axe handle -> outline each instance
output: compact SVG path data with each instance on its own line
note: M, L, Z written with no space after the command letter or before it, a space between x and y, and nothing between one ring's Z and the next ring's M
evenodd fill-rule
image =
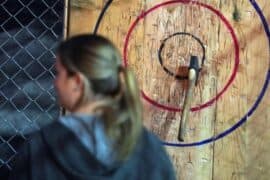
M189 118L189 114L191 106L192 96L193 98L193 93L196 82L197 74L196 75L197 71L196 70L192 68L193 69L189 69L188 82L188 89L185 97L184 104L182 112L180 124L178 134L178 140L180 141L184 141L184 139L186 132L186 128Z

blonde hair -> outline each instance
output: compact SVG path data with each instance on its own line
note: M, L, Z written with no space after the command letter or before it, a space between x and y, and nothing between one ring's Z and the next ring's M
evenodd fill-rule
M95 109L100 113L106 129L106 133L111 140L115 143L115 147L118 152L118 156L119 160L125 160L134 148L142 128L142 110L139 92L136 80L133 72L129 69L121 66L121 58L120 54L114 45L110 41L103 37L98 35L87 34L73 37L60 44L58 50L58 55L61 62L67 70L70 76L77 72L81 73L83 76L85 89L84 90L84 95L80 103L84 103L88 101L87 97L90 89L94 94L103 96L106 102Z

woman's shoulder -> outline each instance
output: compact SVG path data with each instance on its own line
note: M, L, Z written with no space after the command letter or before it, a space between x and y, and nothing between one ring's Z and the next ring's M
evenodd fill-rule
M46 147L45 139L49 137L51 139L55 139L55 137L59 137L60 134L63 134L67 131L63 125L56 120L52 122L51 123L44 126L38 130L32 132L24 136L27 138L20 149L21 151L25 151L26 153L26 149L31 149L31 150L35 149L39 149L44 148L45 145Z
M147 156L148 159L154 156L157 156L154 158L164 157L168 157L166 151L162 142L157 135L147 129L148 128L143 127L140 138L138 140L137 147L137 151L143 154L143 156Z
M143 127L142 130L140 140L148 144L159 146L162 146L162 142L159 137L156 136L158 135L156 135L145 127Z
M169 156L167 153L165 148L162 142L158 137L158 136L144 127L142 130L141 137L139 138L137 147L136 152L134 157L138 160L145 171L153 175L150 176L153 177L157 177L154 179L162 179L165 177L170 180L175 178L174 173L175 175L174 169Z

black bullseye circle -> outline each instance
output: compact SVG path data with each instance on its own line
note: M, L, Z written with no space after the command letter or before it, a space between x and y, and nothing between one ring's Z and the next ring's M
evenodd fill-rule
M205 58L205 48L203 42L197 37L190 33L184 32L178 32L169 36L163 40L158 51L158 56L159 62L165 72L169 75L174 77L179 80L183 80L188 78L188 76L180 75L177 74L171 71L166 67L165 67L163 63L162 52L165 45L167 41L168 40L175 36L189 36L191 37L198 42L202 50L202 56L200 70L201 70L204 64Z

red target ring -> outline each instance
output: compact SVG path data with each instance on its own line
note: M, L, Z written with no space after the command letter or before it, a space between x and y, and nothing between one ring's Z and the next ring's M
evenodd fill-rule
M173 1L168 1L158 4L144 12L141 13L137 18L131 25L125 38L125 41L123 51L124 66L128 66L127 53L128 46L130 37L134 29L139 22L140 20L144 19L147 15L161 7L169 5L178 3L187 4L192 4L205 8L209 10L220 18L221 21L223 22L230 34L234 44L234 49L235 61L233 70L228 81L220 92L217 93L217 95L208 101L195 107L191 107L191 111L198 111L210 106L215 102L227 91L229 86L231 85L234 80L236 76L239 65L240 58L239 55L239 44L235 33L231 25L227 19L222 15L222 13L211 6L200 2L189 0L171 0ZM141 89L141 93L144 99L151 104L155 106L164 110L172 111L177 112L181 111L181 108L178 108L161 104L152 99L142 90Z

